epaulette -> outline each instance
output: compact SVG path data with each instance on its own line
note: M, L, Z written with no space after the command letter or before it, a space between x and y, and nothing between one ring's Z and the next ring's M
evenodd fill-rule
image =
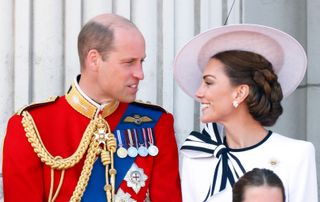
M140 100L136 100L132 103L139 105L146 106L144 107L152 108L156 110L159 110L165 113L168 113L166 110L159 105L153 104L150 102L149 101L145 102L144 102Z
M34 102L28 105L26 105L20 108L16 113L17 115L21 115L23 111L34 108L40 106L50 103L54 102L60 97L58 96L52 96L47 99L41 102Z

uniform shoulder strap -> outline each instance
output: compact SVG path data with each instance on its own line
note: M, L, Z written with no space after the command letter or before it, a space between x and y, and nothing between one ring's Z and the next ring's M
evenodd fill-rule
M151 104L153 103L146 101L148 102L144 102L140 100L137 100L132 103L133 104L134 104L142 106L156 110L161 111L165 113L168 113L166 110L159 105L155 104Z
M34 102L28 105L26 105L20 108L16 113L17 115L21 115L23 111L32 109L33 108L34 108L48 104L55 102L59 97L60 96L52 96L47 99L43 101L39 102Z

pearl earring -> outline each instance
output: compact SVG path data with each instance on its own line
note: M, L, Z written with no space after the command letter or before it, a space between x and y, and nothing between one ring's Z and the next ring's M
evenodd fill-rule
M235 107L233 108L237 108L239 105L238 101L234 100L232 103L232 105Z

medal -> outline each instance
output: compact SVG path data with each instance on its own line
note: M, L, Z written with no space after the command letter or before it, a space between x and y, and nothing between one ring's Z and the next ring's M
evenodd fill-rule
M128 154L128 151L123 147L119 147L117 151L117 154L119 158L126 158Z
M145 128L142 128L142 134L143 142L138 149L138 152L140 156L144 157L148 155L147 142L147 137L146 133Z
M138 149L138 154L143 157L147 156L148 154L147 148L145 147L144 147L143 143L141 145L141 141L142 143L143 141L141 137L142 136L138 136L137 131L136 129L133 129L136 142L138 143L139 141L139 145L140 145Z
M151 156L156 156L157 155L159 151L157 146L151 144L148 149L148 151Z
M135 192L136 193L138 193L140 191L141 187L143 187L145 186L145 182L148 178L148 176L144 174L144 170L143 169L138 167L134 162L131 167L128 171L124 179L127 181L127 186L132 188Z
M117 156L120 158L126 158L128 154L128 152L123 146L122 139L121 135L120 130L117 130L117 134L119 145L118 143L119 147L117 150Z
M138 155L138 151L136 147L134 147L134 143L132 137L131 131L132 130L128 129L127 130L129 141L130 147L128 149L128 155L133 158L137 156Z
M135 147L131 146L128 148L128 155L133 158L137 156L138 155L138 151Z
M158 147L154 145L154 139L153 135L152 130L151 128L147 128L149 140L149 144L148 151L151 156L155 156L157 155L159 151Z
M148 154L148 149L142 145L138 148L138 154L143 157L147 156Z

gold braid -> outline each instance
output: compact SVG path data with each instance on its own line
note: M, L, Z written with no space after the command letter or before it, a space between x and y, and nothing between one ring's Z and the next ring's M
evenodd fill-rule
M22 124L26 133L26 135L34 150L42 162L54 169L62 170L63 174L65 170L72 167L80 161L87 150L87 153L81 174L70 201L73 202L79 202L82 197L89 180L95 160L100 151L99 143L101 143L96 135L99 134L101 129L107 134L107 138L104 141L104 150L110 152L108 163L106 162L103 154L102 154L103 163L106 167L106 185L109 189L106 193L110 196L106 198L109 201L114 201L115 181L116 169L114 168L113 155L116 150L116 140L114 134L111 133L108 123L100 116L96 119L91 120L85 131L78 148L70 157L64 159L60 157L53 157L46 149L42 141L33 119L29 112L25 111L22 114ZM63 176L59 184L57 191L52 199L52 186L50 189L49 201L55 201L62 184ZM108 182L108 169L111 176L111 186ZM110 164L110 170L107 164Z
M96 140L95 142L95 137L93 136L87 153L83 168L81 172L81 174L76 187L70 200L70 202L79 202L81 199L89 180L93 166L96 157L99 152L99 144Z
M110 184L109 183L109 176L108 172L109 168L109 164L111 163L110 152L106 150L106 146L104 146L104 150L101 151L101 160L103 164L104 166L105 164L105 181L106 183L104 187L105 193L106 191L107 202L110 202L112 199L112 188Z
M25 111L22 114L23 118L22 120L22 124L26 133L26 135L34 150L42 162L54 169L61 170L71 168L81 160L88 147L90 143L90 139L96 127L96 124L94 120L91 121L86 129L82 138L79 146L75 152L70 157L66 158L59 158L57 159L50 154L46 149L42 141L33 119L29 112Z
M110 166L109 173L111 178L110 181L111 186L112 190L111 191L112 201L114 201L115 197L115 180L117 171L116 170L114 167L114 153L116 152L117 142L116 144L116 139L114 135L115 134L110 133L109 136L109 141L107 143L107 148L110 153Z

